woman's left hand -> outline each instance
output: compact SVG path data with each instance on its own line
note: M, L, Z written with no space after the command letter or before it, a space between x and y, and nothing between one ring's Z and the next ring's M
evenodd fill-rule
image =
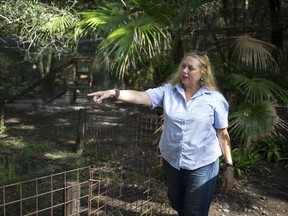
M234 181L234 168L232 167L227 167L224 173L224 179L225 193L226 193L232 188Z

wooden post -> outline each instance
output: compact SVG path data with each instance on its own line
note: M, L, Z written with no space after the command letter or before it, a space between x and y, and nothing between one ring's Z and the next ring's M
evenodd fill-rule
M4 120L5 106L5 101L4 97L0 96L0 134L4 132L5 130Z
M65 196L66 194L65 201L66 205L65 206L64 216L80 216L80 201L81 191L80 184L76 181L69 181L65 183L65 189L66 191Z
M75 61L73 65L72 72L72 77L70 89L71 88L70 104L74 104L76 102L77 96L76 81L77 65L77 61Z
M86 109L81 109L79 110L78 119L77 129L76 146L76 150L78 154L81 154L83 152L85 145L86 126Z

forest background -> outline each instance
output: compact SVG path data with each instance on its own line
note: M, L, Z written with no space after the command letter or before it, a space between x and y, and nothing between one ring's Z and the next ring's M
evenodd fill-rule
M202 0L189 1L151 0L109 1L101 0L87 1L10 0L1 2L0 11L0 105L0 118L1 136L5 138L10 129L5 126L5 108L8 102L16 100L21 92L39 80L47 76L62 64L73 58L92 58L93 90L118 87L123 89L130 88L141 90L162 84L174 71L186 51L193 49L207 52L213 64L219 87L230 103L229 129L231 134L237 177L242 178L256 172L263 174L271 173L275 166L287 171L288 153L287 133L288 75L287 69L288 31L288 2L284 0L243 0L239 1L227 0ZM41 87L23 96L25 98L46 100L54 95L66 81L55 76ZM2 182L16 181L7 171L3 171ZM3 170L9 166L9 158L4 158ZM17 180L22 178L17 176Z

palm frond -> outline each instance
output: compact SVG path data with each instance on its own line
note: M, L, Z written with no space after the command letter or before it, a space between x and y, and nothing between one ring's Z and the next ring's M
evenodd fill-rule
M141 0L131 0L132 3L134 8L138 8L141 11L145 11L145 13L146 15L154 17L156 19L164 21L165 20L167 21L171 15L172 13L174 2L170 2L163 0L149 0L145 1Z
M102 7L100 7L94 11L88 11L79 13L80 17L81 17L80 21L76 24L75 29L75 39L82 37L90 33L93 33L96 38L100 33L108 34L107 33L111 32L117 28L122 25L127 21L127 17L124 12L122 7L118 4L114 4L112 8L112 6Z
M271 98L271 99L276 101L277 102L284 104L284 106L288 106L288 92L287 90L280 87L280 86L273 82L269 80L263 78L258 78L256 77L251 79L256 83L254 84L261 86L267 94L267 97L263 97L262 96L263 100L267 100L267 98ZM259 92L261 90L260 88Z
M67 32L74 24L76 20L77 19L73 16L68 15L70 14L64 14L60 16L51 17L49 21L44 24L39 30L39 33L37 39L40 40L47 40L49 36L50 41L53 37L56 40L57 37L64 37L64 36Z
M169 39L169 35L165 28L154 20L154 18L143 15L134 20L126 25L119 28L115 30L102 41L100 45L101 54L106 53L109 55L114 55L114 66L118 63L119 71L118 75L121 77L123 76L125 71L129 66L134 65L136 61L141 59L141 54L144 54L151 58L161 52L163 46Z
M239 36L230 47L230 51L231 55L229 56L231 60L239 64L247 67L251 67L257 71L261 71L278 72L279 67L275 59L272 54L272 52L278 50L276 46L272 44L247 36Z
M288 91L280 87L280 86L273 82L269 80L262 78L258 78L256 77L251 79L243 75L239 74L229 74L226 80L226 87L235 90L234 92L244 99L247 103L249 100L252 104L259 101L265 101L278 102L283 104L287 107L288 97Z
M277 129L281 128L287 131L288 127L287 123L281 119L276 113L275 104L270 102L259 102L259 103L252 105L248 103L244 103L239 106L236 112L232 113L229 117L230 124L229 129L233 137L237 138L241 144L247 147L251 144L251 140L260 140L266 137L273 137L277 136Z

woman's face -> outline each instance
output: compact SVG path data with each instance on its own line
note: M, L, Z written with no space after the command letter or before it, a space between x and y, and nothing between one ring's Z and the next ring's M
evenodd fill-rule
M196 88L200 86L200 82L199 81L202 76L200 69L200 63L197 59L193 58L195 57L187 56L183 61L181 65L180 66L181 72L180 77L181 75L181 83L187 88Z

